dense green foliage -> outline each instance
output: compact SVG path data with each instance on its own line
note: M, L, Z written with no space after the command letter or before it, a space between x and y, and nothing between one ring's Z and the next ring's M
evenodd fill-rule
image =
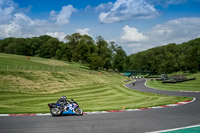
M151 71L158 74L163 73L170 73L180 71L200 71L200 38L195 39L181 44L174 44L174 43L163 46L156 47L148 50L127 56L125 52L121 46L117 46L113 41L109 43L100 36L97 37L95 42L91 37L87 35L80 35L79 33L75 33L67 36L65 38L67 42L66 43L62 42L55 38L45 35L38 37L26 38L12 38L12 37L0 40L0 53L5 53L22 55L33 56L37 56L45 58L52 58L65 61L70 61L77 62L81 64L87 64L90 68L95 70L100 69L104 69L109 70L109 69L121 71L122 70L146 70Z
M169 44L165 46L156 47L145 51L134 54L129 56L130 63L127 65L129 70L149 70L155 73L170 73L180 71L191 71L195 72L196 71L200 71L200 38L197 38L197 39L187 42L180 44Z
M78 33L74 33L74 34L66 36L65 38L67 42L65 43L60 41L56 38L55 38L45 35L39 37L27 38L14 38L12 37L1 40L0 41L0 53L5 53L22 55L31 56L38 56L44 58L52 58L60 60L78 62L82 64L88 64L90 68L95 70L100 69L107 69L105 70L111 69L115 70L116 69L120 70L124 69L124 65L118 65L120 64L124 64L124 60L126 59L126 54L122 48L121 46L118 46L113 43L109 43L102 38L101 36L97 37L97 41L95 42L90 36L86 35L81 35Z

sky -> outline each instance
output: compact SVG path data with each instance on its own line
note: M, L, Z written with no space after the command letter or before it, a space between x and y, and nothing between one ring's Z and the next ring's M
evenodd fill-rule
M0 40L9 37L21 37L25 38L43 35L49 35L57 38L61 41L64 41L64 37L77 32L83 35L85 34L90 36L95 40L99 35L109 42L113 41L118 45L122 46L128 55L149 49L150 48L165 45L171 43L175 43L179 44L190 40L196 38L200 37L200 0L0 0Z

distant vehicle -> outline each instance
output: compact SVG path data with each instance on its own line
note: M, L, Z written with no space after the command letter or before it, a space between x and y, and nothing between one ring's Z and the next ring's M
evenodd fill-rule
M71 103L66 104L63 108L60 104L56 103L49 103L48 105L50 109L50 112L52 116L58 116L70 114L71 115L83 115L83 111L82 110L79 106L78 103L76 103L72 98L70 102Z
M167 80L168 78L167 74L161 74L161 80Z

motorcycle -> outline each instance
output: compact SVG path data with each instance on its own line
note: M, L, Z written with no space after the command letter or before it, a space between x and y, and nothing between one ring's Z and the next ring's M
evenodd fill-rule
M49 103L48 105L50 109L50 112L52 116L68 115L70 114L71 115L83 115L83 111L82 110L79 106L77 102L75 102L72 98L71 101L63 107L59 104L57 103Z

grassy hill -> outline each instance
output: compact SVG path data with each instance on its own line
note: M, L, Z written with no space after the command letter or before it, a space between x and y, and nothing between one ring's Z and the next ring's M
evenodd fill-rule
M124 77L118 74L105 72L101 74L96 71L91 71L86 68L88 67L82 67L78 64L65 62L56 60L44 59L36 57L30 57L29 61L25 56L5 54L0 53L0 113L45 113L49 112L47 104L50 103L56 102L62 95L66 95L68 99L72 98L79 103L81 108L85 111L96 111L107 110L122 109L123 105L126 109L133 108L141 108L161 105L173 103L187 100L191 100L193 98L180 97L164 96L155 94L143 93L128 89L123 86Z

